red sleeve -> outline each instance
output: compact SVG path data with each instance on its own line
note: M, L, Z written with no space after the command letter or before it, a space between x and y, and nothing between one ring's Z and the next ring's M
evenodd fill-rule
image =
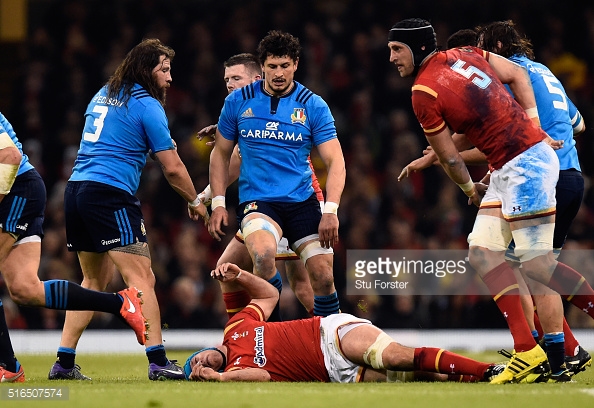
M424 85L416 84L412 87L412 103L414 112L425 134L429 136L439 133L446 127L446 123L443 118L440 112L437 99L438 93L430 87Z
M317 197L318 201L324 201L324 196L317 177L315 171L315 169L311 160L311 157L308 157L309 164L312 171L312 186Z

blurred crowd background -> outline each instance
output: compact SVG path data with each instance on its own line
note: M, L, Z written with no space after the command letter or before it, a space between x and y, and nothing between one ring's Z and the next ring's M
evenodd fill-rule
M76 255L66 250L63 216L63 191L79 146L86 105L132 47L145 37L157 37L177 52L172 64L173 85L168 92L166 110L173 139L199 191L208 184L208 159L211 148L194 136L200 128L216 122L226 93L223 79L223 61L235 53L255 51L258 41L271 29L282 29L299 37L303 50L296 79L324 98L332 110L346 159L347 181L339 212L341 242L335 249L335 279L343 311L370 319L383 328L484 328L507 327L490 296L346 296L346 252L350 249L464 249L477 209L467 206L466 198L440 168L432 168L398 183L397 177L403 167L422 152L427 143L410 106L410 79L402 79L388 60L387 33L392 24L404 18L419 17L430 20L436 29L438 42L442 47L452 32L497 20L512 19L533 42L537 60L551 67L586 120L587 131L577 139L587 188L584 202L570 232L567 248L594 249L593 131L594 127L594 5L579 1L509 0L475 2L468 0L429 1L425 0L377 1L335 0L166 1L162 0L28 0L26 13L27 27L23 40L0 43L3 59L1 66L0 109L12 123L25 150L47 184L48 198L40 278L82 280ZM237 228L234 219L223 242L213 241L203 224L189 221L185 202L167 185L158 165L149 158L137 196L142 201L164 327L175 328L222 328L227 318L217 284L208 275ZM0 279L0 290L10 328L60 329L64 312L15 306ZM284 319L304 317L305 313L285 281L281 309ZM592 326L592 321L573 306L565 308L568 319L574 327ZM97 313L90 328L117 328L122 324L111 316ZM323 187L325 178L323 164L312 156ZM125 285L116 273L109 290L117 291ZM474 179L480 179L486 168L472 168ZM228 191L228 203L237 203L235 188Z

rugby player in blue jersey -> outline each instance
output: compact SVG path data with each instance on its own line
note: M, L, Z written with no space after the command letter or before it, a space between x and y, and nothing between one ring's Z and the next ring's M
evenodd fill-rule
M115 265L126 283L143 291L143 310L149 326L146 342L146 352L149 362L148 376L150 380L184 379L183 371L175 362L167 359L162 339L159 307L154 288L155 282L140 202L134 195L138 189L141 173L150 151L160 164L168 184L188 203L188 212L191 219L196 220L206 215L206 208L201 202L186 168L179 156L169 130L164 107L167 89L171 82L171 61L176 53L156 39L145 39L131 50L104 87L91 99L86 111L82 139L73 170L65 190L65 213L68 250L77 252L83 273L83 286L103 291L112 279ZM73 378L65 372L73 368L77 342L92 317L92 312L67 313L57 361L49 372L49 378ZM78 371L77 379L87 379Z
M295 295L309 313L313 315L313 308L314 296L307 271L300 258L289 247L287 240L283 237L277 246L276 262L277 272L272 276L260 276L282 292L282 280L280 271L284 270L291 287ZM248 85L262 78L262 68L258 59L254 54L242 53L231 57L224 62L224 79L228 93ZM227 262L236 264L246 270L253 270L252 260L239 230L233 239L231 239L217 262L217 266ZM228 315L232 317L239 305L243 305L246 293L240 291L236 292L223 293ZM241 158L236 144L230 159L229 176L229 182L235 182L239 176ZM201 129L196 136L200 140L207 136L214 137L217 125L213 124ZM316 175L312 172L312 179L313 187L322 206L324 199ZM202 201L209 207L212 199L210 184L199 195ZM268 321L281 321L280 308L278 303ZM212 141L206 145L215 145Z
M214 238L219 240L228 221L228 214L225 208L225 193L228 183L229 160L235 144L239 145L242 157L239 180L239 205L237 209L238 221L257 274L261 276L273 276L275 272L275 257L278 243L282 237L286 237L291 247L300 257L308 270L314 294L314 314L325 316L339 311L339 303L333 279L333 247L338 241L338 207L344 186L346 173L343 154L329 107L319 96L293 79L299 60L300 47L299 40L290 34L272 30L258 45L257 54L263 68L264 79L251 84L227 96L218 123L215 139L216 143L210 159L210 182L212 193L212 214L209 221L209 231ZM312 172L307 159L315 145L328 170L325 207L322 212L312 186Z
M41 281L37 275L40 262L43 231L42 227L46 201L46 190L42 178L29 161L28 156L23 153L21 144L8 120L0 112L0 270L12 299L19 304L65 310L95 310L112 313L121 317L135 330L139 342L143 345L146 320L142 315L139 297L141 293L133 287L114 293L96 292L64 280ZM9 335L3 305L0 299L0 382L25 382L25 377L23 368L15 357Z

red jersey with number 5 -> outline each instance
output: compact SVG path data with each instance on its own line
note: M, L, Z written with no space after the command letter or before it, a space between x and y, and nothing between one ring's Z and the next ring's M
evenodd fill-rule
M493 168L498 169L519 154L546 138L546 134L527 116L524 110L513 98L498 78L488 62L490 53L478 48L468 47L438 52L422 65L412 87L412 103L415 114L427 137L438 134L447 127L457 133L463 134L485 155Z
M259 306L251 303L231 318L225 327L223 344L228 347L226 371L249 368L260 368L268 371L273 381L306 381L329 382L329 377L325 365L320 343L320 317L279 322L266 322Z

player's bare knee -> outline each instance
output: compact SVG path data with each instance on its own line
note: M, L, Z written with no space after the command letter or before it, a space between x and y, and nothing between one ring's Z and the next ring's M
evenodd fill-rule
M404 370L402 371L412 370L414 365L414 353L413 355L413 359L410 358L408 351L409 348L402 345L394 341L387 346L383 353L383 359L384 365L387 370Z
M546 284L548 283L553 273L557 263L554 260L551 262L549 261L553 258L549 258L547 255L543 255L522 263L522 273L526 276L541 283Z
M276 272L275 259L275 251L268 250L261 251L252 254L253 258L254 268L256 275L268 280L272 278Z
M11 285L7 285L11 299L17 304L23 306L36 306L40 304L37 298L42 298L43 294L39 292L39 286L36 284L25 282L13 282Z

